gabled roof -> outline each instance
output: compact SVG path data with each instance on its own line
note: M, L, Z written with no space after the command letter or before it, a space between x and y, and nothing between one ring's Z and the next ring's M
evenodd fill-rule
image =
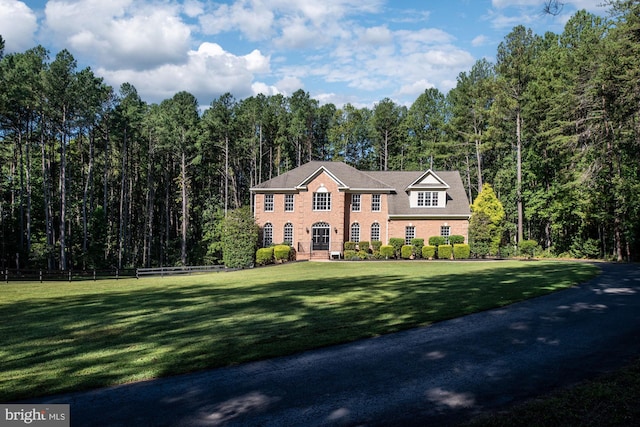
M415 186L416 183L420 183L429 172L419 171L383 171L381 172L368 172L371 176L397 188L404 190L389 195L389 209L388 213L390 217L453 217L468 218L470 214L469 202L459 172L455 171L445 171L431 172L431 176L437 176L439 180L447 185L446 192L447 198L446 207L430 207L410 208L410 191L429 190L446 190L440 183L438 187Z
M382 192L390 192L395 190L395 189L373 177L367 172L360 171L342 162L320 161L311 161L274 178L252 187L250 191L259 193L264 192L287 191L294 191L305 189L309 182L320 174L324 172L333 179L341 190L352 191L361 191L368 190Z
M470 218L469 202L459 172L455 171L370 171L362 172L342 162L320 161L312 161L301 166L251 188L253 193L295 192L306 189L309 182L323 172L336 182L340 190L347 192L389 193L389 201L388 214L390 218L423 218L427 217L440 218ZM430 207L410 208L410 191L446 191L447 198L446 207Z
M439 177L436 173L429 169L421 175L406 188L405 191L416 190L426 190L430 189L435 190L444 190L450 188L446 181Z

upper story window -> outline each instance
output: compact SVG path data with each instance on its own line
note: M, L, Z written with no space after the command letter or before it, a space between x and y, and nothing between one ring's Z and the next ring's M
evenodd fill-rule
M372 212L377 212L381 211L381 195L379 194L373 194L372 197L372 203L371 208Z
M265 194L264 197L264 211L267 212L273 212L274 210L274 195L272 194Z
M351 208L352 212L359 212L361 209L361 195L359 194L352 194L351 197Z
M331 195L325 187L320 187L317 191L313 193L313 211L331 211Z
M294 194L285 194L285 211L288 212L293 212L294 210Z
M439 200L439 192L432 192L426 191L428 192L417 192L417 207L434 207L438 206Z

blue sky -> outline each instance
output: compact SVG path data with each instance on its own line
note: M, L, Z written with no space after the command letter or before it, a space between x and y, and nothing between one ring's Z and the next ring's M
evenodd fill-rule
M189 0L0 0L0 33L6 41L5 53L20 52L40 44L55 54L64 48L69 49L81 68L89 66L115 88L126 82L133 84L146 102L159 102L182 90L192 92L204 107L225 92L230 92L239 99L260 93L289 95L300 87L322 103L332 102L339 107L348 102L359 107L370 106L387 97L408 106L427 88L435 87L445 93L455 85L458 73L469 70L478 59L494 60L497 47L514 26L522 24L539 34L549 31L561 33L566 20L580 8L605 16L602 0L563 0L563 10L556 16L542 14L546 0L243 0L211 1Z

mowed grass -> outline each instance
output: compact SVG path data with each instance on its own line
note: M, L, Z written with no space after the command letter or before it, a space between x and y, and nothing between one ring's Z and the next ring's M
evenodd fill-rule
M375 336L502 306L558 290L588 280L597 274L597 268L585 263L504 261L500 262L366 262L298 263L234 272L190 276L104 281L0 284L0 366L0 401L6 402L42 395L93 388L229 365Z

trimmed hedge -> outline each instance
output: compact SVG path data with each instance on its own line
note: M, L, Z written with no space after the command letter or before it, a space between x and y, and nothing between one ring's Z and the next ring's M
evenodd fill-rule
M348 241L344 243L344 250L347 251L347 250L351 251L351 250L355 251L356 247L356 243L354 242Z
M450 259L453 251L453 247L451 245L447 245L443 244L444 245L439 245L437 249L437 253L438 259Z
M393 247L394 249L394 255L396 258L400 258L402 246L404 245L405 240L402 238L390 238L389 241L389 245Z
M256 255L256 263L259 265L265 265L270 264L274 262L274 247L268 247L266 248L261 248L257 250Z
M393 246L389 245L382 245L380 248L380 255L384 258L393 258L395 254L395 251Z
M452 235L450 236L449 237L449 243L452 245L459 244L463 244L464 242L464 236L460 235Z
M370 245L368 241L360 241L358 244L359 250L364 252L368 254L369 250Z
M470 258L470 246L467 244L454 244L453 246L453 250L454 258L457 259L466 259Z
M289 256L291 251L291 247L288 245L276 245L273 249L274 258L278 261L285 261L289 259Z
M414 253L414 246L412 245L403 245L401 249L401 257L404 259L410 259L411 257Z
M373 240L375 241L371 241L371 247L374 252L379 251L381 246L382 246L382 242L377 240Z
M436 246L427 245L422 247L422 257L426 259L433 259L435 256L436 250Z
M430 246L437 246L444 245L446 241L444 237L440 236L431 236L430 238L429 236L428 242Z
M348 249L344 251L344 259L347 260L353 260L359 258L357 257L357 253L356 251L351 249Z

